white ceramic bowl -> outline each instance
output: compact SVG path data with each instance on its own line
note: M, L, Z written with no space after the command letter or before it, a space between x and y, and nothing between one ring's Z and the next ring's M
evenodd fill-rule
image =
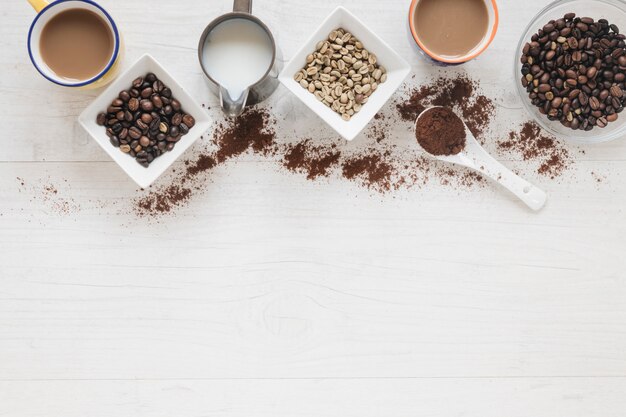
M79 115L79 123L109 155L140 187L145 188L149 186L203 134L209 129L212 121L206 111L199 106L196 102L152 56L146 54L121 75ZM172 92L172 96L180 102L183 110L195 118L196 123L192 129L177 142L173 150L165 153L156 159L146 168L137 163L133 157L122 152L111 144L106 132L105 127L97 125L96 120L98 113L105 111L112 101L117 98L120 92L129 88L135 78L145 75L150 72L154 73Z
M352 140L358 135L400 86L410 71L411 67L381 39L372 32L358 19L346 9L338 6L306 42L285 67L279 76L280 82L286 87L314 112L347 140ZM376 55L379 63L387 69L387 78L369 98L367 103L348 121L343 120L341 116L325 105L306 89L294 80L294 76L306 63L306 56L314 52L317 42L327 39L329 33L338 28L342 28L351 33L361 41L366 49Z

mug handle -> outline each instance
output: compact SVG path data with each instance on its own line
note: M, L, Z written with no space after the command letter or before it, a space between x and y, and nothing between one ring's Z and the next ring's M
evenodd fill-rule
M252 0L234 0L233 12L238 12L251 14L252 12Z
M27 0L37 13L38 13L42 10L47 6L49 5L49 2L45 0Z

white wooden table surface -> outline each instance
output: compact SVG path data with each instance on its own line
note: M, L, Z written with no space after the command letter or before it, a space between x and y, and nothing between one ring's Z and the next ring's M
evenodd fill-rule
M261 416L478 416L483 417L624 416L626 412L626 141L576 150L574 164L564 177L551 181L519 159L502 160L550 193L549 203L541 213L532 213L493 185L467 190L434 185L381 196L345 181L310 181L276 168L274 162L249 154L212 171L204 193L173 215L156 222L132 216L129 201L139 193L136 186L77 125L77 115L98 94L61 90L43 80L30 65L25 45L27 31L34 14L25 1L5 0L0 11L0 322L0 416L82 417ZM195 47L204 25L230 8L230 0L131 1L101 0L120 24L127 42L126 66L147 51L165 65L204 104L215 106L200 74ZM348 7L414 65L415 84L440 72L412 54L404 28L408 0L297 1L255 0L255 12L273 28L287 60L337 3ZM545 2L501 0L501 28L493 45L480 60L442 73L462 71L479 78L488 94L497 99L504 122L493 136L502 135L525 118L512 87L512 51L524 26ZM282 88L269 101L284 131L316 132L320 122ZM390 136L410 144L405 125L393 129ZM59 195L44 191L53 184Z

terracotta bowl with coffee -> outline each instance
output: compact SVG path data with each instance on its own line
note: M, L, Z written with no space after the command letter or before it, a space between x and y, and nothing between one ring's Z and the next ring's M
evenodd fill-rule
M497 31L499 20L498 10L495 0L413 0L409 9L408 22L411 39L419 52L433 62L440 65L458 65L473 59L477 57L484 52L493 40Z

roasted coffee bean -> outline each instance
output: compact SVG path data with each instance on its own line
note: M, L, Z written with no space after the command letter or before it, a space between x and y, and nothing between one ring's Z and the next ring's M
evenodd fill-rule
M183 117L182 114L178 113L177 113L173 115L171 121L172 125L177 126L181 124L182 122Z
M136 121L135 125L144 133L146 133L149 129L149 125L145 123L140 119Z
M610 93L613 97L620 98L623 96L623 91L619 86L615 85L613 85L610 89Z
M128 110L129 110L133 112L139 109L139 100L136 98L131 98L128 103Z
M607 89L603 90L598 94L597 95L599 99L601 102L606 100L609 96L609 90L605 90Z
M540 84L538 87L538 91L541 93L545 93L551 90L551 86L548 84Z
M145 76L136 78L129 89L121 91L108 107L106 112L99 113L96 118L98 125L107 127L106 132L112 145L135 158L137 162L146 167L156 158L166 151L172 150L175 145L190 129L195 124L195 120L189 115L185 114L179 101L171 97L171 90L152 73ZM551 81L546 71L541 70L541 75L546 84Z
M592 96L589 100L589 106L592 108L590 109L597 110L600 106L600 102L597 97Z
M613 97L611 100L611 106L615 109L617 109L621 107L622 105L620 99L616 97Z
M163 107L163 101L161 97L157 95L153 95L151 100L155 108L160 109Z
M146 99L144 99L140 101L140 108L144 111L149 112L153 110L154 108L154 107L151 101Z
M142 135L142 133L140 129L134 126L130 128L128 134L130 138L135 139L139 139Z
M151 97L153 93L153 89L151 87L147 87L149 88L146 88L141 91L141 97L145 99L149 98Z
M195 119L190 115L187 114L183 116L183 123L188 126L186 127L192 128L195 124Z

